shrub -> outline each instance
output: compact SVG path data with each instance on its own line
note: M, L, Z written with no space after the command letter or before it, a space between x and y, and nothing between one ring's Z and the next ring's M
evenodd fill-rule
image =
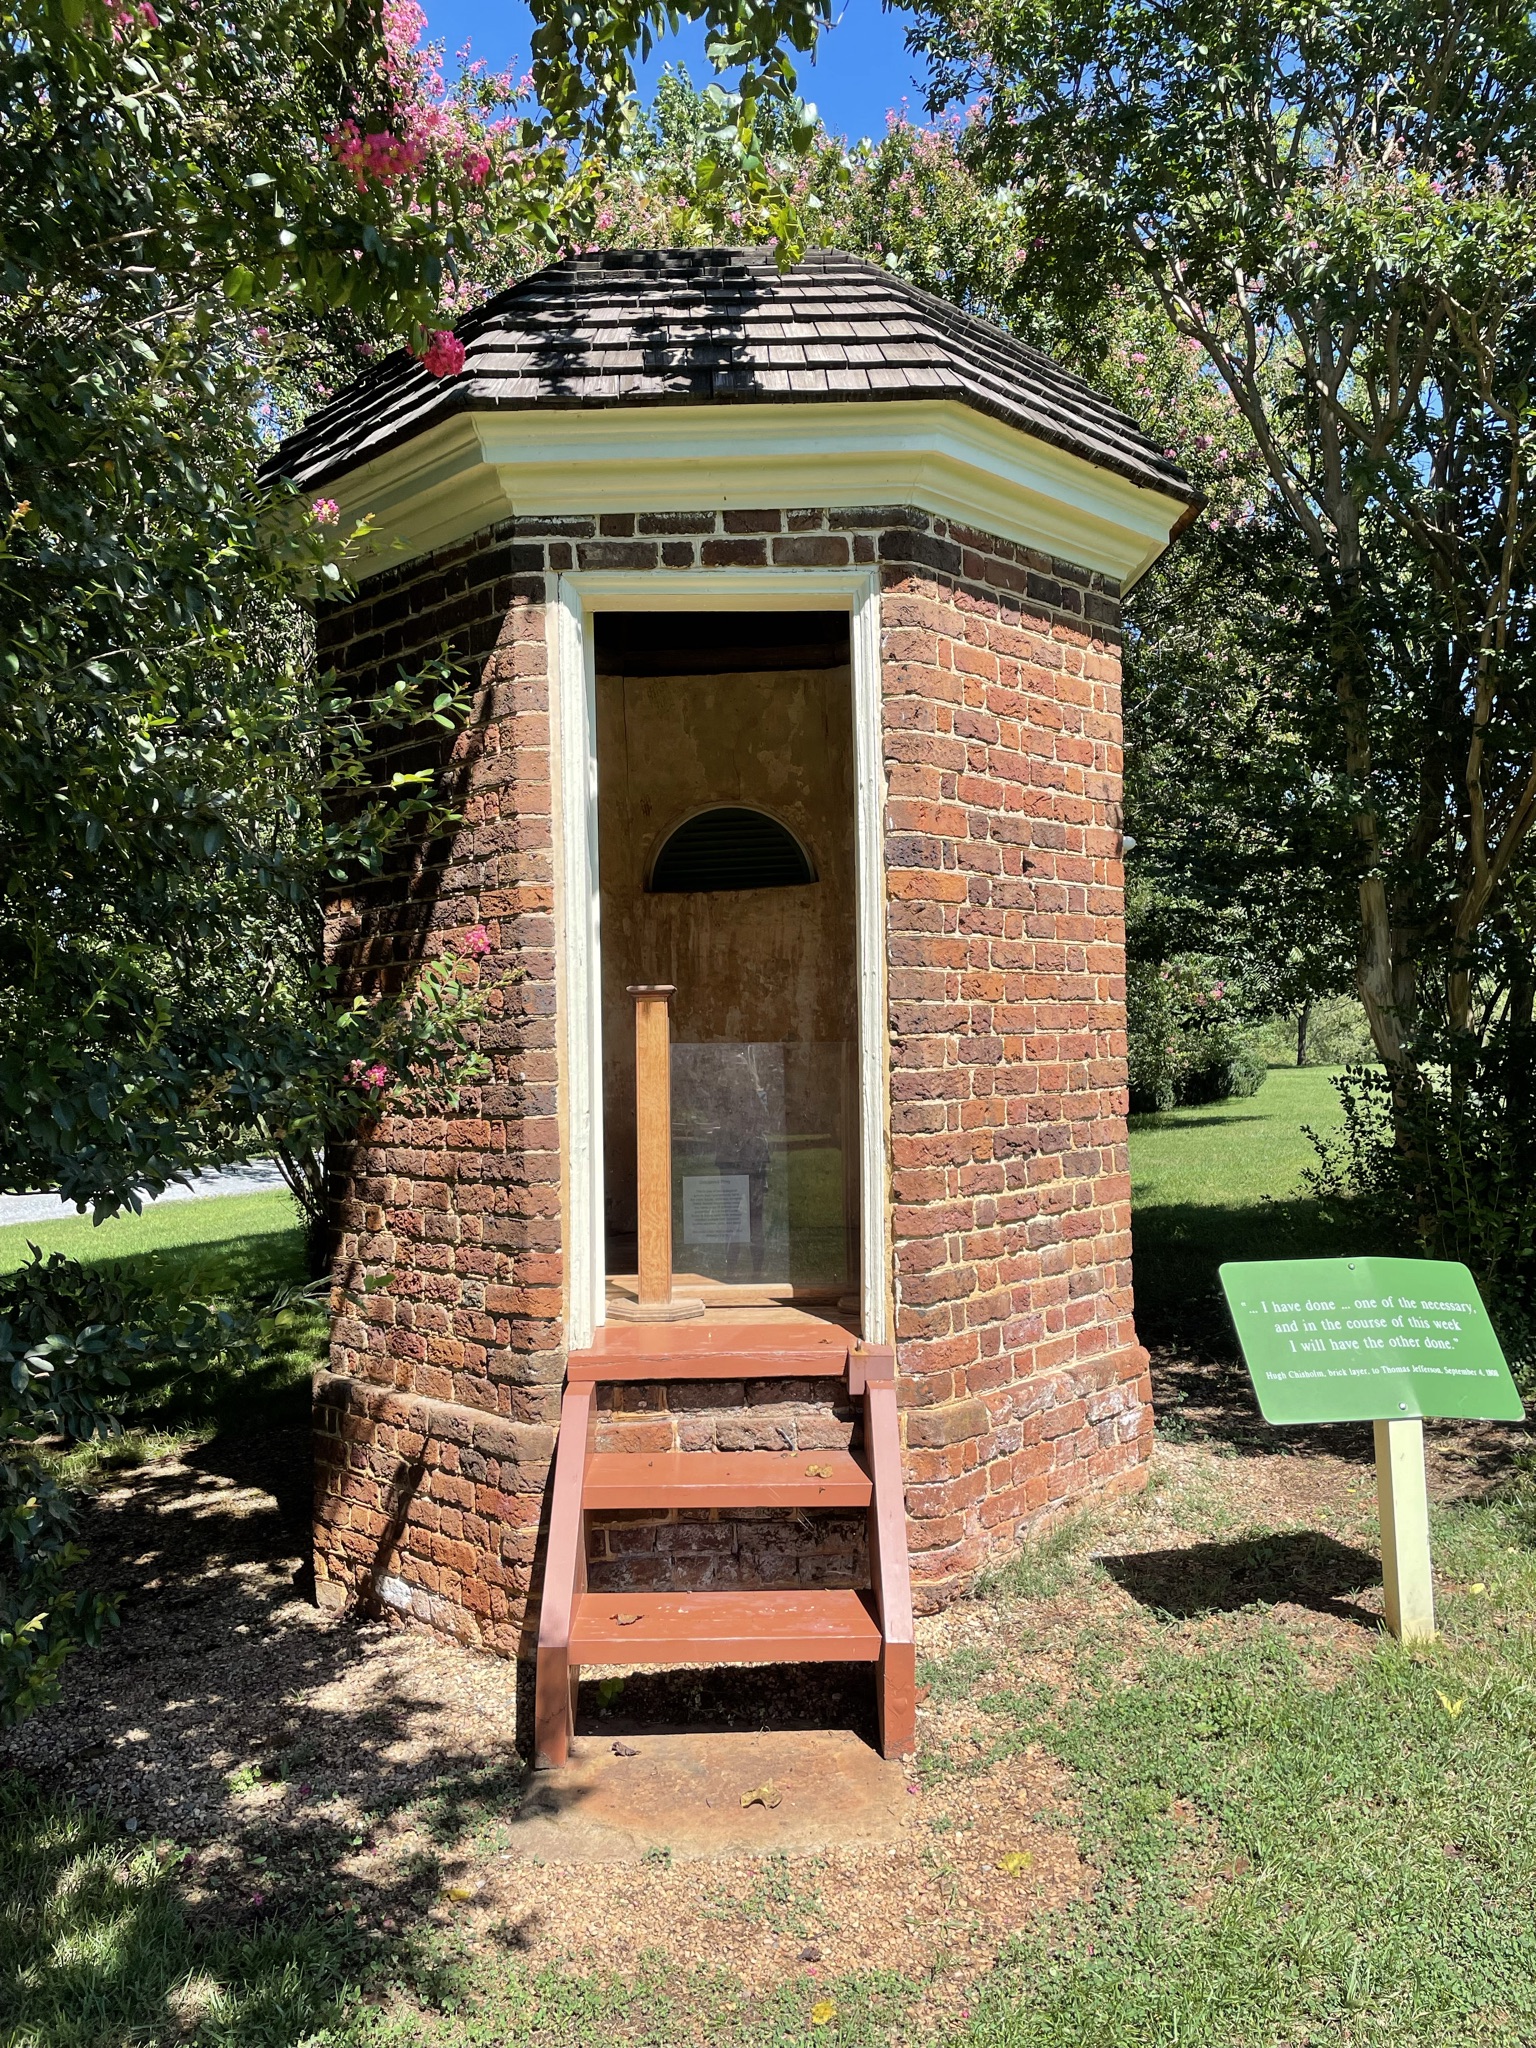
M1133 963L1129 969L1127 991L1130 1105L1133 1113L1256 1094L1268 1069L1239 1020L1233 991L1208 960L1200 956L1184 956L1162 963Z
M1528 1081L1536 1058L1536 1030L1503 1024L1480 1043L1470 1035L1438 1049L1440 1056L1398 1076L1354 1065L1336 1081L1343 1103L1343 1120L1335 1132L1307 1131L1319 1158L1305 1178L1330 1215L1367 1249L1459 1261L1471 1269L1511 1363L1526 1388L1536 1392L1536 1103Z

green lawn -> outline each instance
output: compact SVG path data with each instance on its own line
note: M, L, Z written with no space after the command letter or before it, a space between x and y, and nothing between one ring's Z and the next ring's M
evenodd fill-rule
M25 1263L34 1244L46 1255L57 1251L86 1263L118 1263L150 1280L171 1303L202 1301L234 1305L280 1303L305 1284L303 1233L294 1203L286 1190L163 1204L95 1226L88 1216L0 1228L0 1273ZM288 1309L273 1339L245 1362L136 1388L127 1407L123 1437L79 1447L60 1466L74 1484L100 1470L113 1471L222 1426L265 1427L298 1419L307 1400L307 1380L324 1347L324 1315L313 1302L300 1301Z
M168 1252L189 1254L184 1262L161 1261L166 1269L183 1262L188 1273L229 1261L233 1245L247 1248L235 1256L240 1263L250 1256L265 1257L275 1270L297 1272L302 1250L295 1204L286 1190L164 1203L148 1208L139 1216L123 1215L96 1226L88 1215L67 1217L55 1222L0 1226L0 1272L25 1261L30 1242L48 1253L59 1251L79 1260L94 1262ZM273 1241L257 1251L261 1240Z
M1216 1275L1226 1259L1334 1256L1344 1247L1321 1226L1315 1204L1302 1192L1302 1175L1317 1158L1304 1127L1325 1130L1339 1120L1339 1101L1331 1069L1271 1069L1261 1090L1252 1098L1131 1118L1130 1136L1136 1299L1139 1331L1147 1343L1180 1347L1202 1356L1231 1354L1233 1345Z
M817 2040L847 2048L1514 2048L1536 2036L1536 1483L1508 1466L1434 1512L1442 1640L1410 1655L1379 1632L1373 1491L1341 1438L1280 1458L1270 1437L1181 1441L1175 1429L1145 1497L1095 1506L1001 1571L919 1673L943 1716L929 1721L914 1775L927 1801L1042 1756L1062 1776L1060 1803L1022 1819L1070 1831L1087 1874L1081 1897L1026 1921L958 1992L877 1973L791 1978L764 1994L642 1953L622 1979L535 1969L507 1943L470 1941L451 1925L408 1919L386 1938L296 1887L262 1909L214 1898L182 1844L131 1837L108 1815L0 1777L0 2048L491 2048L505 2042L576 2048L784 2048ZM1210 1292L1221 1257L1326 1246L1296 1183L1311 1154L1299 1126L1331 1117L1335 1100L1326 1073L1280 1071L1253 1101L1138 1120L1132 1135L1139 1312L1171 1344L1222 1348ZM99 1255L149 1259L166 1279L213 1275L229 1290L297 1278L300 1238L281 1196L185 1204L102 1230L62 1225ZM219 1420L259 1428L263 1402L301 1398L302 1343L250 1384L218 1391ZM492 1852L500 1793L457 1776L441 1780L441 1799L462 1817L461 1859ZM815 1913L815 1868L796 1864L794 1881ZM942 1866L951 1842L935 1820L931 1852ZM666 1868L636 1869L635 1884L666 1884Z

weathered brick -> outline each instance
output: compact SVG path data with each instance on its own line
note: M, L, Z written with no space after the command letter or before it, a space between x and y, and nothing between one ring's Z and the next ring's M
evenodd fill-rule
M544 571L628 567L680 579L713 566L879 564L888 819L886 885L898 1357L917 1603L925 1611L962 1591L984 1559L1091 1489L1136 1484L1151 1444L1147 1377L1131 1319L1119 832L1121 758L1118 593L1068 563L897 505L838 511L649 512L519 520L378 577L320 617L323 652L355 688L376 688L447 641L480 668L475 723L447 747L466 821L428 896L404 874L362 884L325 919L331 957L403 987L416 959L484 923L494 939L483 986L505 959L522 970L481 1032L493 1073L449 1117L385 1117L361 1141L335 1195L348 1291L337 1296L330 1372L316 1381L316 1582L327 1608L377 1602L381 1568L408 1588L399 1616L511 1655L523 1638L564 1368L554 829ZM805 1518L759 1515L616 1517L593 1532L594 1585L856 1584L867 1571L861 1518ZM730 1382L685 1390L632 1388L603 1408L601 1441L646 1449L831 1448L859 1442L859 1419L830 1386ZM389 1272L390 1289L361 1295L358 1279Z

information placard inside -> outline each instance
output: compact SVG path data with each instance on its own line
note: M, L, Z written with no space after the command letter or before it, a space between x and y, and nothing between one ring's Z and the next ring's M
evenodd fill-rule
M1460 1263L1364 1256L1354 1259L1239 1262L1222 1266L1220 1277L1262 1413L1271 1424L1297 1424L1433 1417L1522 1421L1524 1408L1472 1278Z

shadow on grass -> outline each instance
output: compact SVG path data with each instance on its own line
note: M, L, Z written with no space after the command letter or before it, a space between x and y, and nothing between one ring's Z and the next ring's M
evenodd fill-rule
M1122 1555L1099 1555L1097 1561L1137 1602L1159 1614L1180 1620L1239 1611L1258 1605L1296 1604L1335 1618L1354 1621L1376 1630L1381 1618L1354 1598L1364 1588L1381 1583L1381 1567L1376 1557L1317 1532L1302 1531Z
M125 1426L176 1434L212 1429L232 1438L215 1454L239 1457L259 1446L270 1432L308 1423L308 1375L323 1354L328 1316L321 1305L298 1300L286 1312L286 1320L254 1356L237 1346L229 1358L211 1367L160 1366L139 1374L130 1388L123 1415ZM259 1311L282 1301L305 1282L302 1233L296 1228L279 1232L245 1234L186 1246L157 1248L111 1261L129 1275L146 1281L175 1309L192 1301Z
M1266 1123L1272 1120L1261 1110L1224 1114L1216 1112L1204 1115L1192 1115L1186 1109L1172 1112L1140 1112L1128 1119L1131 1135L1144 1130L1180 1130L1213 1127L1227 1128L1247 1123Z
M1238 1352L1219 1282L1219 1267L1229 1261L1343 1256L1359 1247L1341 1242L1338 1231L1325 1224L1314 1201L1266 1199L1256 1204L1137 1204L1132 1217L1135 1296L1138 1327L1144 1343L1178 1343L1202 1358L1237 1360Z
M293 1592L308 1548L310 1455L307 1407L299 1387L299 1414L281 1429L264 1413L187 1453L114 1481L85 1507L86 1577L124 1592L122 1627L67 1668L63 1702L4 1737L0 1789L0 2041L48 2042L50 2048L115 2048L123 2041L217 2040L231 2048L281 2048L319 2035L337 2048L365 2030L353 2016L381 1973L431 2006L448 1986L442 1931L428 1918L523 1793L525 1766L489 1723L482 1740L443 1707L430 1669L376 1655L383 1627L324 1621ZM404 1850L375 1858L375 1838Z
M1132 1210L1136 1329L1152 1355L1153 1405L1164 1441L1221 1443L1237 1450L1325 1451L1369 1461L1373 1454L1370 1428L1275 1429L1260 1416L1220 1286L1219 1269L1227 1261L1341 1256L1366 1247L1342 1242L1311 1200L1264 1200L1257 1204L1150 1204Z

